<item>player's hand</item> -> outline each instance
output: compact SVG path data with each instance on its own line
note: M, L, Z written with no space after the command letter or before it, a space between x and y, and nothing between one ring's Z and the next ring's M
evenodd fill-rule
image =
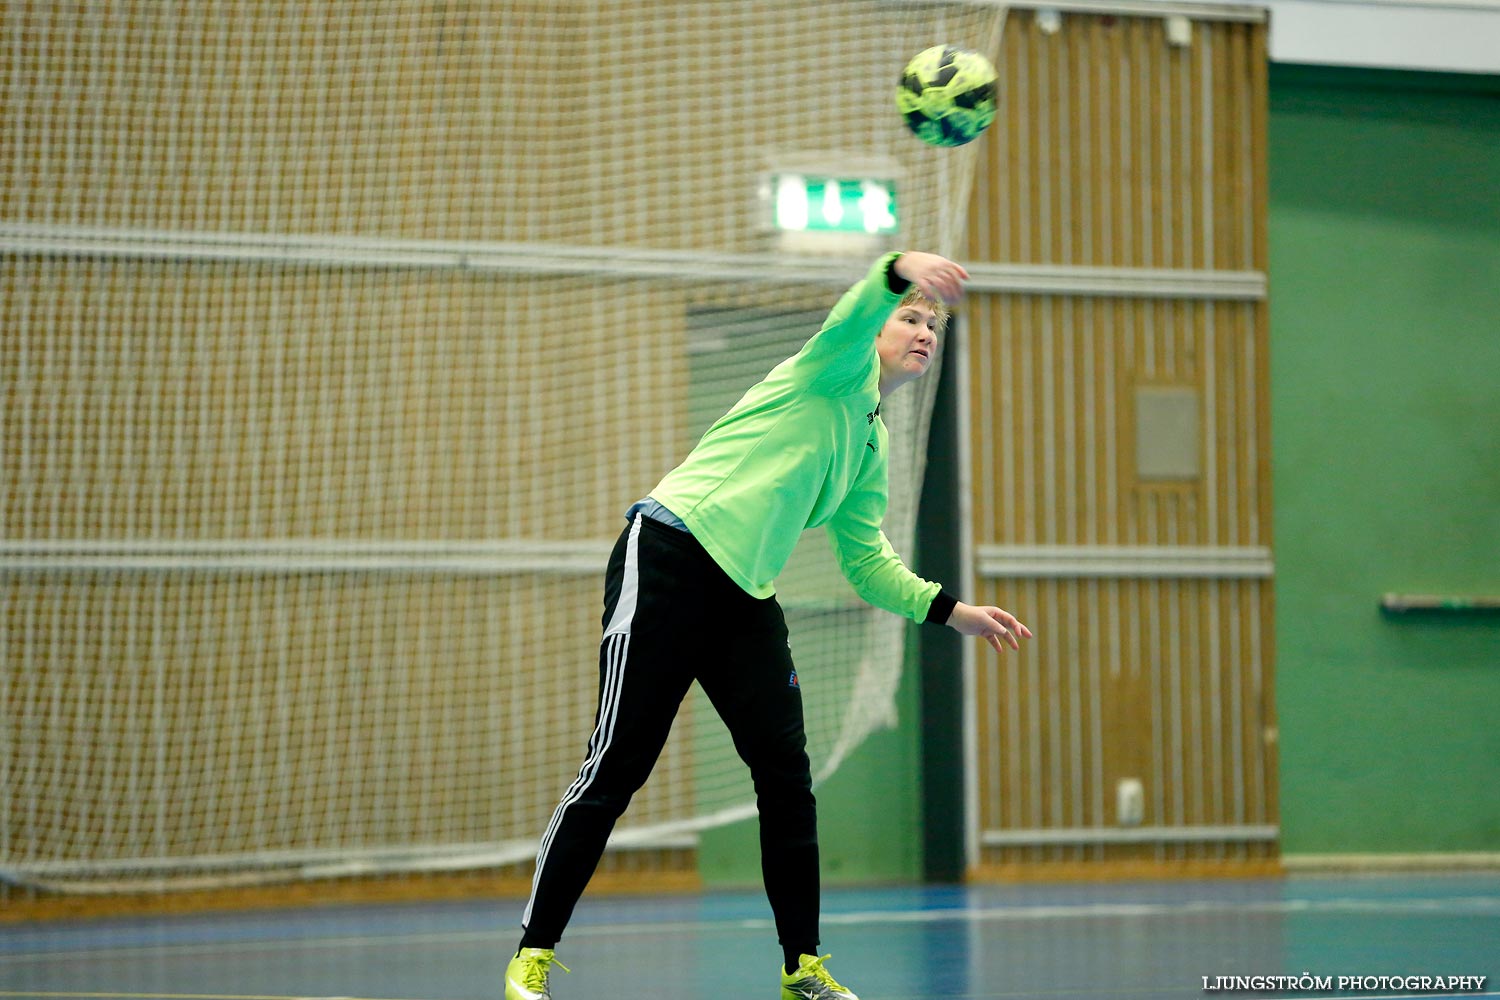
M1019 638L1033 638L1033 633L1009 612L997 607L977 607L958 601L946 623L961 634L982 637L998 652L1004 652L1004 645L1009 645L1011 649L1020 650Z
M957 302L963 295L964 282L969 278L968 272L960 265L939 255L916 251L907 251L895 260L893 268L896 275L914 285L931 299L951 304Z

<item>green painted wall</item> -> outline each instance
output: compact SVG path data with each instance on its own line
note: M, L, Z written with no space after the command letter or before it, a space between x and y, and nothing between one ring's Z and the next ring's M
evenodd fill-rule
M815 792L818 801L819 841L824 885L916 881L922 876L922 858L918 680L912 651L916 643L909 641L907 662L897 696L898 726L873 734ZM761 885L758 827L754 819L702 833L699 849L699 869L706 885L720 888ZM798 664L804 686L816 682L817 664ZM920 626L908 624L908 633Z
M1500 79L1278 67L1271 76L1270 171L1271 387L1277 575L1277 672L1283 848L1286 853L1500 851L1500 617L1397 620L1376 610L1382 592L1500 594Z

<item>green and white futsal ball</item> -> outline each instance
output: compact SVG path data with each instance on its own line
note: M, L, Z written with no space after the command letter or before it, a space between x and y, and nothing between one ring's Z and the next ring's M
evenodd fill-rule
M959 146L974 140L992 123L996 115L998 82L995 68L985 56L976 51L945 45L938 45L922 51L907 64L896 92L897 107L912 132L925 143L938 146Z

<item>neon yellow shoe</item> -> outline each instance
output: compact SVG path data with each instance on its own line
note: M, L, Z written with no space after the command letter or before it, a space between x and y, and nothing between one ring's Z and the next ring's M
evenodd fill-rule
M548 981L550 966L555 964L566 972L571 971L555 959L553 949L522 948L508 963L505 979L505 1000L550 1000Z
M822 963L832 956L827 954L821 958L803 953L800 957L800 964L795 973L788 975L783 966L781 980L781 1000L859 1000L854 993L837 982L825 968Z

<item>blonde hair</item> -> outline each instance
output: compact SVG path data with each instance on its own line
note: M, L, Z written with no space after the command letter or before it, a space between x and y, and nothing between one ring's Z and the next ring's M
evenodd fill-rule
M929 297L913 284L908 289L898 304L897 309L905 306L919 304L929 309L934 313L936 320L936 332L941 334L945 331L951 312L947 305Z

